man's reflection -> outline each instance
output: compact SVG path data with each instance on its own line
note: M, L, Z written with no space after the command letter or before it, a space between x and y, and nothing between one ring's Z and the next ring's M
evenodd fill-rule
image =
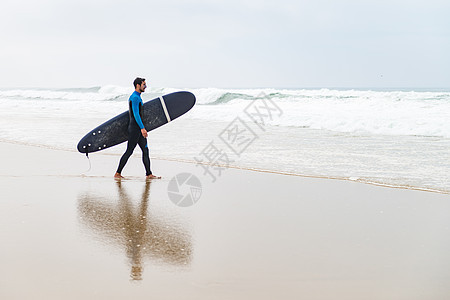
M148 210L151 180L146 182L139 207L135 208L121 181L117 181L118 195L118 200L116 204L104 198L92 196L88 194L79 197L79 211L83 223L94 232L115 246L125 247L127 256L131 265L131 276L133 280L142 280L143 266L143 258L147 257L155 261L178 266L190 264L192 248L190 234L182 227L177 225L163 217L159 217L149 214Z

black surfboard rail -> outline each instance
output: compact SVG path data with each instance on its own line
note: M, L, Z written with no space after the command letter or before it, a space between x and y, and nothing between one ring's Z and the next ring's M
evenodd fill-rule
M143 115L142 121L147 131L153 130L179 117L187 112L195 105L196 99L192 93L185 91L181 91L162 96L145 102L142 107ZM79 142L77 146L78 151L86 154L100 151L127 141L128 137L129 112L125 111L95 128L85 135Z

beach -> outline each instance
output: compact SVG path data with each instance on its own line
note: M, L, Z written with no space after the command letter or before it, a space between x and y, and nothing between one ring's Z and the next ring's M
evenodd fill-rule
M1 41L0 110L0 300L120 300L125 299L254 300L450 300L450 46L448 16L450 2L371 1L366 3L324 1L57 1L3 1L0 5Z
M91 170L85 156L76 152L2 142L0 146L2 157L0 200L1 240L0 299L121 299L132 297L139 299L378 299L445 299L450 293L450 259L449 220L450 196L446 194L377 186L351 181L285 175L236 169L224 169L215 181L205 175L204 168L193 163L152 159L153 173L162 176L161 180L145 181L143 167L138 154L131 158L124 172L126 179L118 182L112 178L120 156L112 153L90 154ZM173 177L181 173L194 174L201 181L201 195L194 204L185 208L174 204L169 197L168 187Z

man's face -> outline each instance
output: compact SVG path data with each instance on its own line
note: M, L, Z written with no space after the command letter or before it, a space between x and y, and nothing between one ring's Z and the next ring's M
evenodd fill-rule
M144 92L147 86L145 81L143 81L141 85L137 85L139 86L139 89L141 93Z

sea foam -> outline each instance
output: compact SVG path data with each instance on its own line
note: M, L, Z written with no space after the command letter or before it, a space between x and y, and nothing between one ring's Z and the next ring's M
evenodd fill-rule
M283 118L267 119L268 125L306 128L356 134L424 136L450 138L450 92L416 91L382 91L360 90L300 89L295 90L283 89L231 89L202 88L198 89L183 89L193 92L197 99L197 106L187 117L204 120L229 121L248 107L252 101L261 100L273 103L283 111ZM0 90L1 108L7 110L9 105L21 103L31 110L36 106L42 108L45 103L48 115L54 113L61 107L82 113L88 111L93 114L104 115L116 113L121 107L126 108L122 103L126 101L133 90L132 88L109 85L103 87L79 89L24 89ZM144 101L179 90L175 88L149 88L143 95ZM109 103L106 107L104 101Z
M434 91L392 91L313 89L276 89L158 88L150 87L142 96L144 101L179 90L189 90L197 97L197 105L180 119L149 134L152 157L193 161L212 142L220 142L219 135L237 116L254 129L258 137L242 156L232 158L235 166L306 175L335 177L398 186L409 186L449 192L450 188L449 168L450 154L450 92ZM78 140L95 127L128 109L127 101L134 88L115 86L69 89L0 89L0 141L16 142L75 151ZM247 108L256 106L265 118L266 127L262 131L246 117ZM277 106L283 115L271 118L263 103ZM105 151L119 155L124 151L124 144ZM226 145L222 145L229 156L233 155Z

